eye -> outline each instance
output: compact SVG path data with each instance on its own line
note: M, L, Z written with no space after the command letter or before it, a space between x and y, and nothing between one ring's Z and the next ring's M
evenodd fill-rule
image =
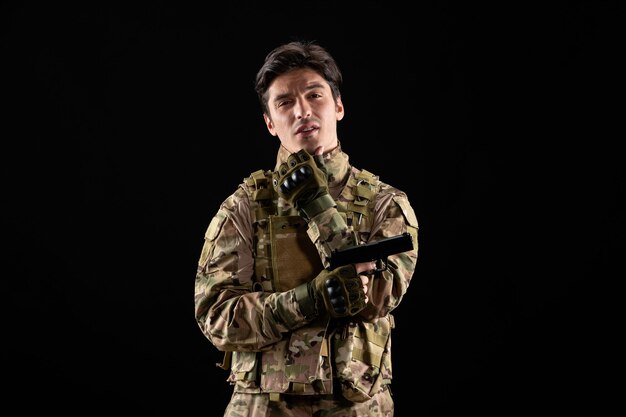
M282 100L278 102L277 103L276 107L282 107L288 105L292 103L292 100Z

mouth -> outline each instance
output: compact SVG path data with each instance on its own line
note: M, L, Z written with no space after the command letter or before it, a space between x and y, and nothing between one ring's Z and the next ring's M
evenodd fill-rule
M304 136L306 136L319 129L319 127L315 125L307 124L309 125L304 125L299 127L295 132L297 135L300 134Z

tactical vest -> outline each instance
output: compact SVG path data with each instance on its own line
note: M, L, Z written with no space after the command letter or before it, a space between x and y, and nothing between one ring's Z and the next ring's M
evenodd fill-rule
M257 170L244 181L252 204L251 211L253 215L252 224L255 231L255 271L257 290L270 292L277 291L286 291L308 281L319 273L324 267L317 250L307 234L307 222L292 208L283 211L277 204L278 197L272 186L272 171ZM370 204L378 191L380 183L375 175L365 170L353 171L357 175L350 175L349 180L337 201L337 208L349 227L356 233L369 232L371 224L370 213L374 211Z

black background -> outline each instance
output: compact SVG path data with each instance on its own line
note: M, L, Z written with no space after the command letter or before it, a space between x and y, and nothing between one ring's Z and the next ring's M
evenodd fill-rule
M205 229L220 203L252 170L273 168L279 142L266 131L253 88L254 76L266 53L281 42L313 38L330 50L343 70L346 117L339 125L340 139L353 164L406 191L420 220L420 257L408 294L397 310L393 352L396 416L450 416L469 413L485 416L596 415L617 392L608 376L617 373L612 318L617 310L612 285L624 277L610 260L623 258L623 160L618 150L623 139L623 7L618 2L468 3L428 2L400 7L390 2L362 2L337 9L337 4L274 2L252 7L237 1L223 5L163 1L142 3L82 2L3 2L0 8L2 72L2 289L3 403L19 416L43 412L78 416L128 412L143 416L221 416L231 393L224 372L214 366L222 357L202 335L193 318L194 275Z

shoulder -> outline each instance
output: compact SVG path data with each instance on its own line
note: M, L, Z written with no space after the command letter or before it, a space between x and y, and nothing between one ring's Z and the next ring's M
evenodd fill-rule
M271 185L271 171L268 184L267 179L266 171L258 170L243 179L237 186L235 190L222 201L217 212L212 219L207 229L205 237L211 240L216 238L227 224L244 224L252 221L252 214L256 196L262 194L262 190L265 185Z
M359 185L368 184L374 192L373 200L376 201L375 207L378 211L380 209L397 213L394 215L400 215L405 218L406 222L411 226L418 227L418 223L416 215L408 196L405 191L390 184L384 181L377 175L364 169L352 168L351 175ZM392 216L395 214L387 213Z
M230 213L243 210L248 207L261 197L264 197L266 193L271 193L272 188L271 185L272 178L271 171L263 170L258 170L251 173L242 180L237 186L233 193L223 200L220 206L220 210L224 210Z
M245 192L254 200L265 197L271 197L264 194L271 194L273 189L272 184L272 171L259 169L253 172L243 180L239 188Z
M409 225L418 228L418 223L416 215L412 205L406 192L398 188L383 182L381 182L381 188L380 195L391 199L394 205L402 212L403 216L408 224Z
M348 182L356 186L365 186L373 190L379 199L388 196L396 196L399 198L403 198L409 200L407 194L402 190L382 180L379 175L364 169L352 167L351 172L351 181Z

